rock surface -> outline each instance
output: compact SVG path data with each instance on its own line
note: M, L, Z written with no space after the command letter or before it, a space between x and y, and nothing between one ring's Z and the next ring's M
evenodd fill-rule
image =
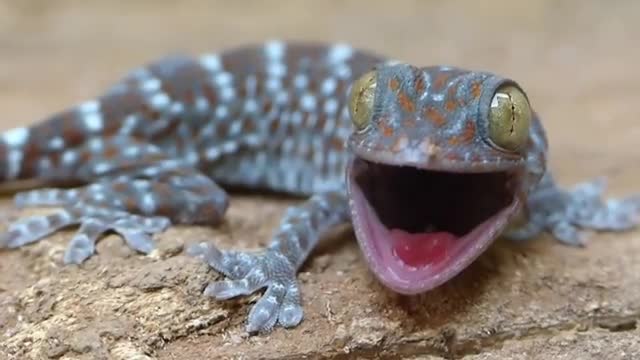
M174 228L158 237L158 251L147 258L131 252L115 236L106 237L98 246L99 254L80 267L60 265L64 247L72 232L64 232L21 250L0 252L0 359L184 359L233 358L244 359L355 358L460 359L640 359L640 231L617 235L594 235L586 249L565 248L546 238L520 245L500 241L456 279L432 292L416 298L397 297L380 286L368 272L349 229L329 237L300 273L306 314L303 324L294 330L278 330L267 336L245 337L242 326L254 297L221 303L200 296L201 289L218 275L180 252L186 244L206 238L225 248L263 246L286 207L300 200L247 194L234 196L226 223L219 228ZM130 68L175 50L200 52L273 38L323 40L342 40L419 64L445 63L495 71L520 80L548 127L552 150L550 163L563 185L606 174L614 196L640 190L639 116L640 82L637 15L640 3L632 0L606 3L595 1L494 1L489 8L472 1L329 1L237 2L165 1L105 2L26 0L20 1L0 0L0 129L31 123L48 114L96 94Z

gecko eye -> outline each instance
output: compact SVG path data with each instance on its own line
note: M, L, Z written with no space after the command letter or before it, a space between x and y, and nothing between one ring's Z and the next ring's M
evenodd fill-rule
M525 145L529 135L529 130L532 114L527 97L520 89L512 85L509 85L499 88L492 99L489 112L489 126L488 131L490 139L494 144L503 149L509 151L515 151Z
M365 129L369 123L372 113L376 84L376 71L371 71L358 78L353 84L349 98L349 110L353 124L359 130Z

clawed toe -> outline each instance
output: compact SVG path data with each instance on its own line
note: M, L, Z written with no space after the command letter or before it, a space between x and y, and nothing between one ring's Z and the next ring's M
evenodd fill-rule
M187 249L187 253L206 262L216 270L226 275L228 279L210 283L204 291L205 295L210 296L218 300L224 300L240 296L246 296L266 287L266 291L250 311L247 322L246 329L249 333L268 332L277 324L286 327L292 327L298 325L304 317L294 268L287 259L276 251L270 250L257 254L238 251L220 251L213 244L201 243L192 246Z
M168 219L161 217L144 217L127 214L119 214L110 218L103 218L91 216L85 216L74 211L61 210L53 214L40 216L33 216L10 224L6 232L0 234L0 248L17 248L43 239L64 228L74 225L81 225L78 230L67 246L63 259L65 264L81 264L94 254L97 241L108 231L114 231L123 237L128 246L137 251L146 254L152 251L154 246L151 234L164 231L170 224Z

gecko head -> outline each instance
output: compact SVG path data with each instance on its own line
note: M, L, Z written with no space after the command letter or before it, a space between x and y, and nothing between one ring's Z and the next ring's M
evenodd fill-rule
M349 146L354 155L347 169L347 181L354 227L359 244L372 271L383 284L399 293L414 294L428 291L451 279L477 258L500 234L519 210L525 182L525 163L532 141L530 132L532 127L538 126L524 91L514 82L492 74L440 67L420 68L402 64L381 66L361 76L351 85L349 109L354 130L349 140Z

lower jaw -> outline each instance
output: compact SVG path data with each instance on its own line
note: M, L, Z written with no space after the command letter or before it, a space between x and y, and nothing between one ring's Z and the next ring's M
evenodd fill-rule
M486 250L507 226L509 221L518 210L520 206L520 202L517 197L507 206L474 228L471 232L455 241L460 242L449 250L446 257L436 262L416 268L404 264L393 252L393 245L389 242L391 238L390 231L380 221L359 187L349 179L348 186L351 197L350 204L354 228L359 245L371 270L382 284L396 292L407 295L419 294L433 289L441 285L457 275L469 265Z

